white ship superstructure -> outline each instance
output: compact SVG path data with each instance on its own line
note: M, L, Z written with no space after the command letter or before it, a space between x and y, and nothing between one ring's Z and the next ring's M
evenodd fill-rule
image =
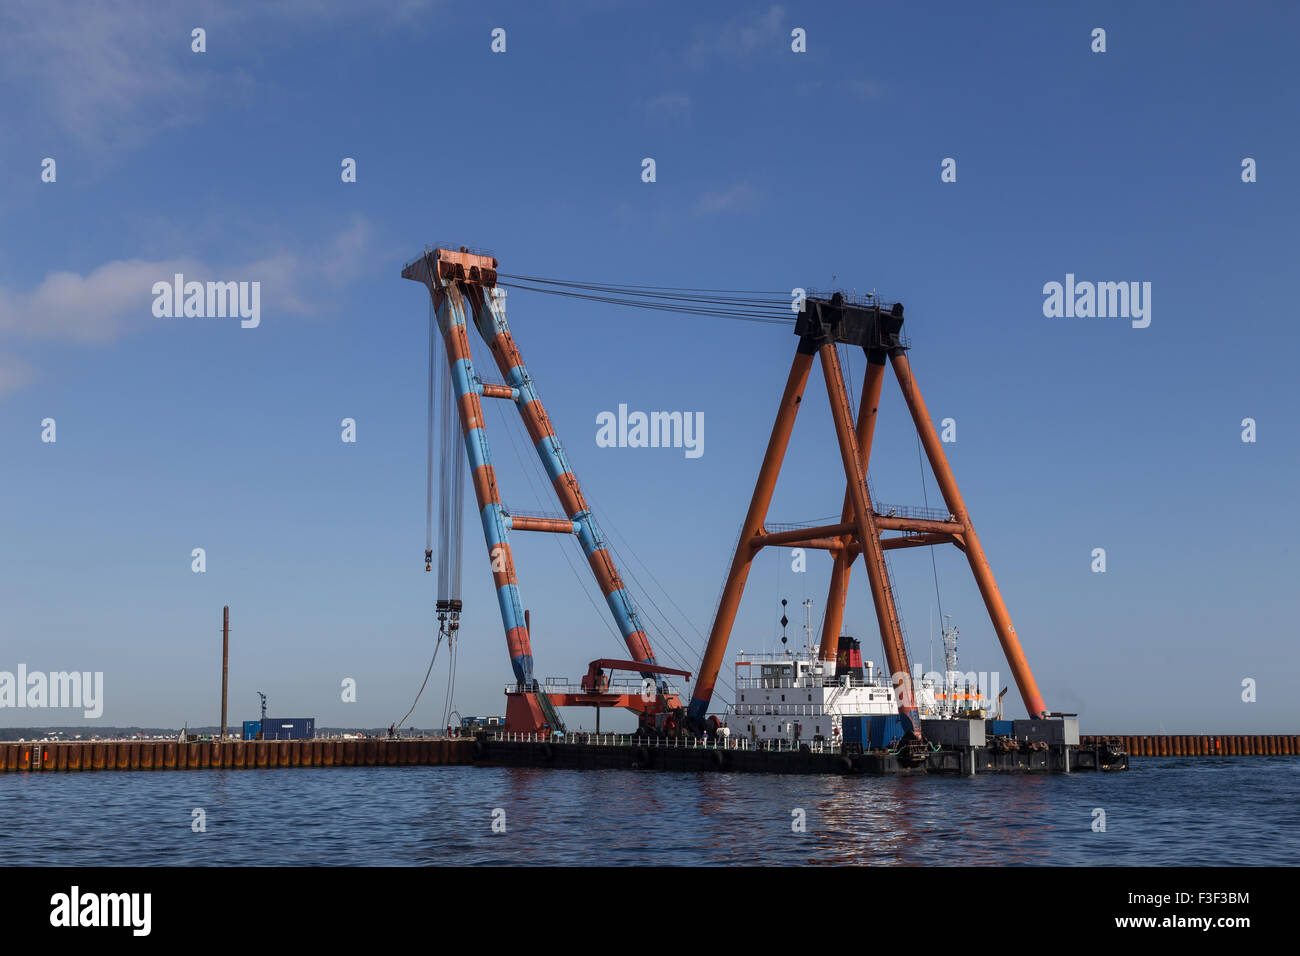
M847 635L840 635L835 660L821 660L812 643L811 601L805 599L805 645L801 650L738 655L735 665L736 698L728 724L729 731L759 744L798 745L802 743L837 746L845 741L844 718L890 717L898 714L898 698L891 675L878 672L873 661L862 659L859 641ZM957 630L951 623L949 615L943 633L945 672L927 674L913 681L913 698L921 719L985 718L988 706L987 691L957 671ZM783 613L781 621L783 629L788 622ZM852 736L861 739L860 731Z
M837 662L817 660L811 653L785 651L776 653L740 654L736 662L736 700L729 726L732 732L755 741L782 741L838 744L842 739L842 720L844 716L892 715L898 713L897 700L887 676L877 675L873 661L864 662L860 672L856 668L837 674Z
M808 651L739 654L735 662L736 701L727 722L731 733L758 742L841 744L844 717L898 715L898 702L889 675L878 672L870 659L841 669L838 661L822 661ZM984 689L964 683L964 676L951 671L944 675L927 676L914 683L914 699L922 719L982 718L988 715L990 702Z

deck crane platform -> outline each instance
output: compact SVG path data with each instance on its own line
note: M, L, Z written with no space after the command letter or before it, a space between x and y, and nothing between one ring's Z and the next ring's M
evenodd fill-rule
M919 753L922 731L911 685L910 664L884 551L951 542L965 553L1030 717L1049 716L911 370L902 328L905 313L901 302L886 307L873 295L853 298L837 292L828 297L808 296L796 320L797 349L707 643L688 713L688 722L697 725L704 721L753 559L763 547L797 547L830 551L834 560L818 657L834 668L851 567L859 556L863 557L884 651L893 680L909 746ZM771 533L765 529L767 513L814 359L820 359L847 484L840 523ZM892 366L949 513L946 520L878 512L874 509L867 473L880 395L887 361ZM864 349L867 360L856 427L837 347L841 344ZM901 536L884 537L884 531L904 532Z
M633 660L616 664L633 666L654 690L621 703L648 721L660 715L684 713L681 698L670 690L663 675L680 673L658 665L638 610L619 573L597 521L584 496L514 340L506 319L505 290L497 286L497 259L469 249L428 248L404 266L401 277L422 283L430 294L453 385L462 434L515 679L507 691L506 729L514 733L547 733L563 729L556 707L565 705L563 694L552 698L534 677L534 656L528 619L521 599L511 548L511 533L524 531L572 535L577 539ZM483 415L482 399L508 400L516 407L567 518L507 512L502 505ZM490 351L505 384L483 382L473 366L468 330L471 320ZM426 548L426 570L432 555Z
M642 730L672 734L685 713L680 707L672 710L663 707L654 681L644 676L647 672L665 676L679 676L689 679L691 675L688 671L633 661L601 658L592 661L576 690L565 689L560 691L548 683L548 697L553 705L559 707L592 707L596 709L596 731L600 729L600 709L616 707L638 714ZM611 672L617 670L632 671L643 675L639 686L619 686L611 684Z

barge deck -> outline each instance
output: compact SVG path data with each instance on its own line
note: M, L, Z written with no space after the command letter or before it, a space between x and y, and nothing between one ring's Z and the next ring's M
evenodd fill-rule
M902 754L884 750L857 753L827 749L758 749L739 745L745 742L703 741L697 738L652 741L628 735L582 735L555 740L532 735L482 735L473 742L474 766L521 767L594 770L603 769L798 774L885 775L1024 773L1059 773L1128 770L1129 756L1104 743L1087 746L1048 745L1042 749L1006 751L988 747L948 747L931 750L917 763Z

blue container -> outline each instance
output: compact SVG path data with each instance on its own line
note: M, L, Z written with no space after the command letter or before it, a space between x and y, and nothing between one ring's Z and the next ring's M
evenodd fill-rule
M280 740L313 739L315 735L314 730L314 718L272 718L268 717L262 723L262 734L264 740Z
M242 739L247 741L256 739L261 727L261 720L243 721L243 734Z
M845 744L863 744L867 736L867 723L872 718L861 716L844 716L842 720L842 739Z
M1000 720L988 719L986 722L986 736L1013 736L1013 722L1010 720Z
M845 716L842 720L842 739L845 744L860 744L866 749L884 749L903 736L902 719L900 715L856 716Z
M881 749L886 748L903 736L902 716L898 714L891 715L874 716L869 718L869 745L871 749Z

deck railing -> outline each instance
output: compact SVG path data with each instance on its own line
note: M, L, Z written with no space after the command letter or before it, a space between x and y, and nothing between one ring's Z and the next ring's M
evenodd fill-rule
M536 733L520 733L503 731L488 735L490 740L511 743L549 743L556 746L573 745L616 746L652 746L679 749L740 750L765 750L783 752L795 752L806 746L811 753L839 753L840 744L807 741L777 740L754 742L746 738L733 736L718 737L677 736L649 738L628 734L601 734L577 732L549 736Z

